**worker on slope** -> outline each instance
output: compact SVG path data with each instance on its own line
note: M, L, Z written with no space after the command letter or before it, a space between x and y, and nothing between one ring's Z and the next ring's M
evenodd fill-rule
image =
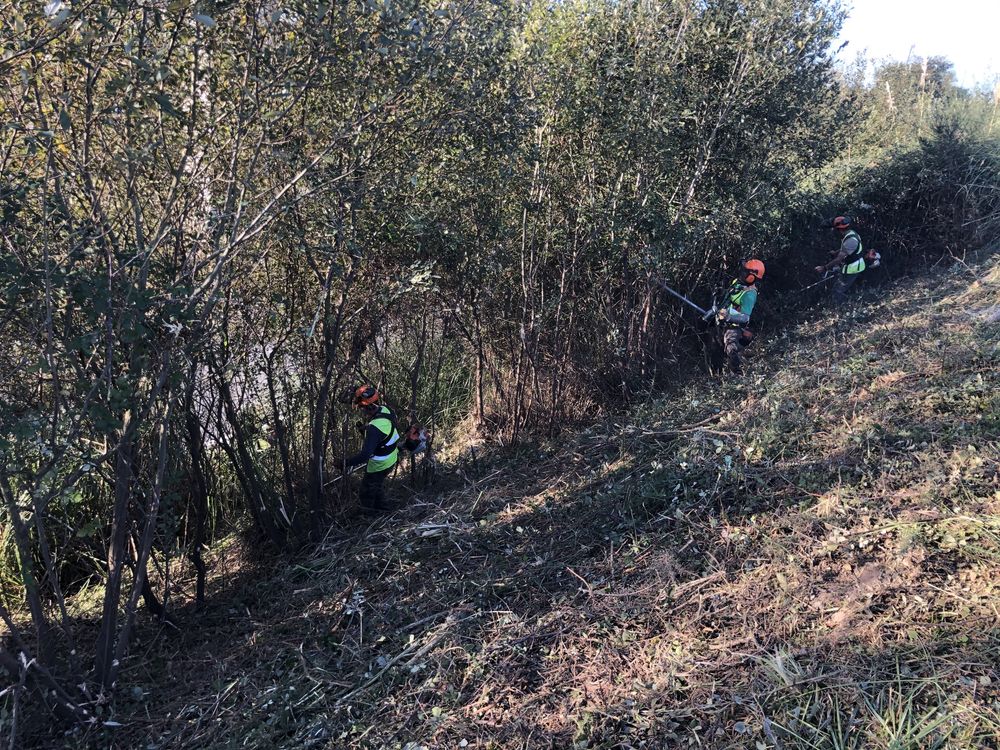
M750 259L743 264L741 276L733 280L716 317L722 333L722 348L731 372L738 375L742 373L741 358L742 350L752 341L753 335L748 326L758 295L757 282L763 278L765 271L764 263L757 259Z
M829 263L814 267L817 273L824 274L838 268L832 292L835 305L840 306L846 302L846 293L852 287L866 267L864 252L860 235L853 229L851 218L844 216L838 216L832 220L829 226L840 235L840 245L838 250L832 253L832 259Z
M391 410L379 404L379 393L372 385L363 385L356 389L353 399L354 407L360 409L368 423L364 428L364 441L360 452L345 459L345 471L362 464L367 464L359 492L359 501L362 512L375 513L387 512L392 509L385 496L385 480L398 461L400 436L397 429L395 416Z

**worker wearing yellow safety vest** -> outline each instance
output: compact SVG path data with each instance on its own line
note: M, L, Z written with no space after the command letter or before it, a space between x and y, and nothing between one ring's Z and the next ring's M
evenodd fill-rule
M757 282L763 278L765 271L764 263L757 259L750 259L743 264L741 276L733 280L722 306L717 315L717 321L722 332L722 347L731 372L738 374L742 372L741 359L742 350L752 341L753 336L748 326L758 295Z
M866 268L865 256L860 236L852 227L852 222L850 218L845 216L837 216L830 224L831 228L841 236L840 246L829 263L814 267L817 273L826 273L839 267L832 291L834 301L838 306L846 302L846 293L857 280Z
M378 513L386 512L392 509L385 496L385 480L398 461L400 437L393 412L378 403L379 393L373 386L364 385L356 389L353 400L354 406L360 410L368 421L364 427L364 441L361 451L345 460L345 469L367 463L359 492L359 500L362 511Z

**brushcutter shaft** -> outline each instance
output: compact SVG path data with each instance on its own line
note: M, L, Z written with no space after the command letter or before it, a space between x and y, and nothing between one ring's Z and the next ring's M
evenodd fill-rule
M797 290L798 292L802 292L820 285L828 281L836 276L836 274L827 272L820 280L810 284Z
M657 280L657 282L664 290L685 303L697 311L706 318L711 317L712 313L700 307L681 294L675 291L661 281Z

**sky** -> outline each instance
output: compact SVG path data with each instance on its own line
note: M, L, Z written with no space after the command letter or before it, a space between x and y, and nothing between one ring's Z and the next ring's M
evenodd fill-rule
M918 57L943 56L952 61L960 85L970 87L986 84L990 89L1000 77L1000 0L844 0L850 13L841 33L841 40L850 42L840 53L840 59L850 63L865 49L871 59L889 58L904 62L911 53Z

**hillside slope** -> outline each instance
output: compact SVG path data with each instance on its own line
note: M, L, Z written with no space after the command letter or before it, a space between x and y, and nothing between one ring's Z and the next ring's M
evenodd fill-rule
M149 622L121 680L142 686L111 717L123 725L86 739L117 747L447 748L646 747L854 748L995 747L1000 740L1000 494L997 490L1000 461L1000 266L994 256L930 279L902 282L881 298L869 293L836 321L822 303L810 319L754 351L745 382L694 382L682 392L552 445L463 464L464 486L443 496L419 496L391 517L338 529L308 561L254 560L248 551L220 551L207 613L181 612L178 632L163 638Z

